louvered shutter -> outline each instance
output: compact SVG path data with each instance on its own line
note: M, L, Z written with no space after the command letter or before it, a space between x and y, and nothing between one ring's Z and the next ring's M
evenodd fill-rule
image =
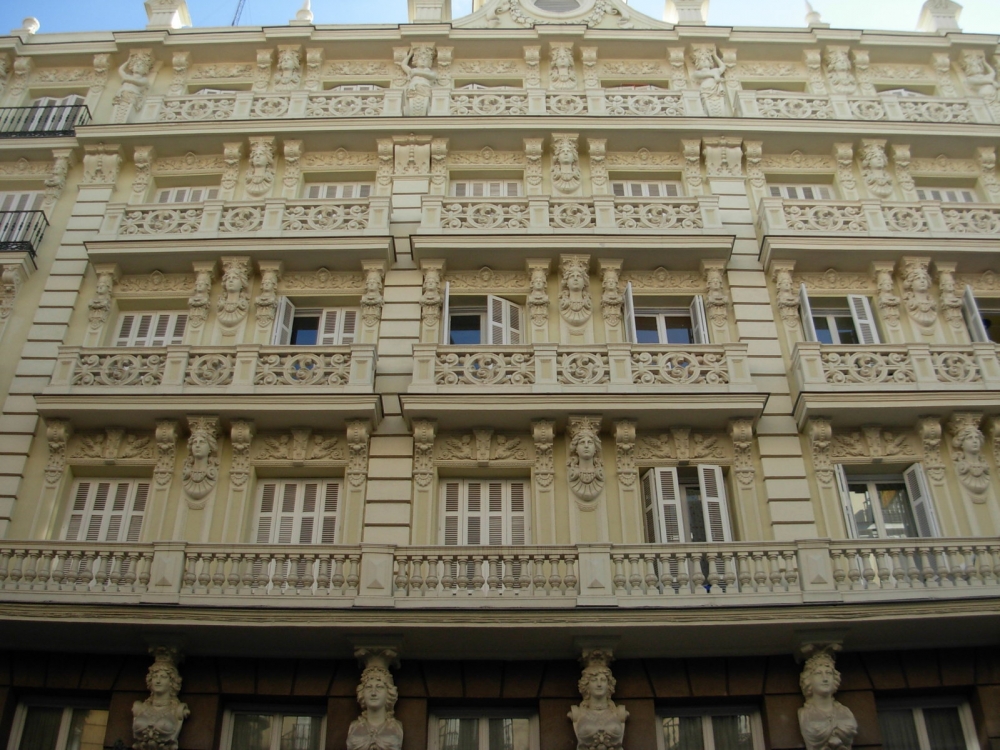
M467 481L466 488L465 516L463 525L465 538L461 542L467 545L480 545L484 543L485 539L483 532L484 523L486 519L484 494L487 490L487 483L478 481Z
M646 543L656 543L659 535L657 527L657 510L656 495L654 491L655 473L652 469L644 474L641 479L642 501L642 508L644 523L644 534Z
M676 468L657 468L653 470L654 477L650 484L655 498L656 516L655 532L658 536L655 541L662 543L682 543L690 541L685 526L677 472Z
M172 315L173 321L172 329L167 343L170 345L179 345L183 344L184 335L188 320L188 313L176 313Z
M926 476L921 464L917 463L912 465L903 472L903 477L907 490L918 531L921 537L937 537L941 534Z
M836 463L834 470L838 491L840 497L845 523L845 527L850 538L854 539L859 538L858 530L850 495L846 473L842 465Z
M67 541L110 542L138 542L141 536L142 523L148 500L150 486L149 482L125 481L81 481L77 485L65 535Z
M500 481L485 482L486 493L487 533L485 539L480 539L489 545L496 546L508 543L505 532L505 491L504 483Z
M517 305L505 299L488 294L487 301L489 324L489 337L490 343L495 345L518 344L522 343L523 310Z
M441 320L442 343L446 345L450 344L450 314L449 310L450 298L450 282L445 282L443 300L443 306Z
M625 287L624 302L625 337L628 342L633 343L637 343L637 336L635 316L635 310L632 283L628 282Z
M847 300L859 339L863 345L876 345L880 343L877 329L868 296L858 295L848 295Z
M137 324L136 320L137 316L133 314L123 314L120 319L118 331L115 342L115 347L125 347L129 346L132 340L132 333Z
M134 494L124 527L124 542L140 542L143 521L148 501L151 486L149 482L137 482Z
M307 481L301 486L302 492L302 503L297 509L297 522L298 528L293 531L295 541L300 544L313 544L316 531L317 512L319 503L320 483Z
M732 538L723 473L721 467L712 465L698 465L698 473L705 524L709 542L730 542Z
M322 346L334 346L339 345L339 330L342 320L342 310L338 308L331 308L323 311L320 317L318 343Z
M987 332L972 289L971 285L966 285L963 295L962 302L962 309L971 340L974 342L986 342L990 341L989 336Z
M323 490L322 507L319 514L319 537L318 542L325 545L331 545L336 543L337 520L341 487L341 483L337 481L327 481L324 486Z
M460 530L462 521L461 506L463 502L462 482L455 480L441 482L444 501L443 544L450 546L456 546L460 544Z
M341 345L349 345L355 342L357 323L358 311L354 309L342 309L342 331L339 343Z
M80 481L77 485L65 535L66 541L78 541L81 529L82 529L89 496L92 484L87 481Z
M804 335L806 340L812 342L818 341L815 325L813 318L806 285L802 283L799 290L800 310L800 315L802 320Z
M292 326L295 313L295 307L287 297L281 296L278 299L271 341L271 345L288 345L291 341Z
M705 310L704 301L702 295L697 295L693 298L690 308L690 315L692 323L692 335L693 343L698 344L710 344L708 332L707 318Z
M169 313L159 313L152 316L152 322L147 340L139 345L146 345L152 347L163 347L174 342L175 334L175 328L178 321L176 315Z
M510 534L508 544L520 546L528 543L530 533L527 503L529 491L528 483L520 480L512 480L508 482L510 499L509 518Z
M277 499L276 525L274 542L281 544L291 544L295 538L295 528L298 515L297 511L298 487L296 483L288 482L282 484Z
M270 544L275 517L275 504L278 487L277 482L263 482L261 486L261 498L258 515L256 540L257 544Z

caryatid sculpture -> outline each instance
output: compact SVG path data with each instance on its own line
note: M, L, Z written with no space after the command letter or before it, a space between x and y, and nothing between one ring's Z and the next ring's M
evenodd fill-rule
M359 649L357 655L365 657L367 665L362 673L357 690L357 699L362 709L361 715L349 725L346 746L348 750L401 750L403 735L402 724L395 718L393 710L398 697L398 692L388 667L396 655L394 651Z
M629 714L625 708L617 706L611 698L615 690L616 682L609 666L614 657L609 650L595 648L584 652L582 661L585 665L578 685L583 701L577 706L571 707L569 714L577 740L577 750L621 750L624 738L625 724Z
M840 673L836 670L834 656L825 649L814 654L806 661L800 676L800 686L806 701L798 711L799 726L807 750L851 750L858 728L854 715L849 709L834 699L834 695L839 687L841 679Z
M178 653L175 648L153 647L154 661L147 673L146 684L150 691L150 697L143 701L136 701L132 707L133 721L134 750L177 750L179 735L184 721L190 714L188 706L179 700L178 695L182 681L177 667Z

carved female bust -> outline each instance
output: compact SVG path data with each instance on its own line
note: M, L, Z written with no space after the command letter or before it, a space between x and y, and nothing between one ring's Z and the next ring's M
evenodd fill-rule
M628 712L624 707L618 707L611 699L615 688L616 682L606 660L592 658L588 666L584 668L578 687L583 698L580 705L571 707L569 715L577 738L577 750L621 750Z
M166 649L157 651L155 660L147 674L146 683L151 693L150 697L143 701L136 701L133 705L133 732L135 741L134 750L177 750L178 738L183 722L190 714L188 706L177 698L181 685L181 678L174 662L173 654Z
M604 487L604 473L600 450L600 438L590 425L581 424L572 437L569 452L568 477L571 489L576 496L585 500L591 500L598 496Z
M182 480L185 491L190 499L197 502L205 499L217 483L219 462L217 450L217 438L213 430L203 426L193 425L191 435L188 441L188 455L182 467Z
M981 432L975 425L967 424L959 429L954 436L953 440L954 452L953 457L960 482L975 496L981 496L985 494L989 486L988 466L982 456L982 451L984 440ZM978 502L984 501L978 497L974 500Z
M398 750L402 747L403 731L401 723L394 718L393 708L398 698L398 691L388 670L381 666L370 665L363 672L357 690L357 699L362 708L361 716L352 722L349 728L346 745L347 750Z
M851 711L833 698L840 684L840 673L836 670L833 656L824 651L813 655L806 662L800 677L800 686L806 701L798 711L799 725L807 750L850 750L858 730L858 725Z

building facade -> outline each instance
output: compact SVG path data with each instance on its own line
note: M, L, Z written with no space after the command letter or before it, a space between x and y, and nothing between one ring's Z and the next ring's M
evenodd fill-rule
M619 0L476 0L473 14L453 20L447 0L410 0L410 24L360 27L316 24L307 6L286 27L191 28L183 0L148 0L146 30L42 35L32 19L0 41L0 634L0 739L12 750L338 750L696 750L830 749L968 750L1000 747L1000 234L998 36L961 32L955 2L927 2L916 33L833 30L812 12L801 29L706 27L707 2L668 2L669 22L646 17Z

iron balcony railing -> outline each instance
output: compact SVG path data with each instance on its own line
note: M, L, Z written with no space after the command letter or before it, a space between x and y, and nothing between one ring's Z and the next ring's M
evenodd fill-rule
M49 224L43 211L37 210L29 211L0 211L0 251L14 251L27 252L34 258L43 236Z
M0 137L43 137L74 136L76 127L88 124L92 118L87 105L76 104L74 105L56 105L21 107L0 107Z

